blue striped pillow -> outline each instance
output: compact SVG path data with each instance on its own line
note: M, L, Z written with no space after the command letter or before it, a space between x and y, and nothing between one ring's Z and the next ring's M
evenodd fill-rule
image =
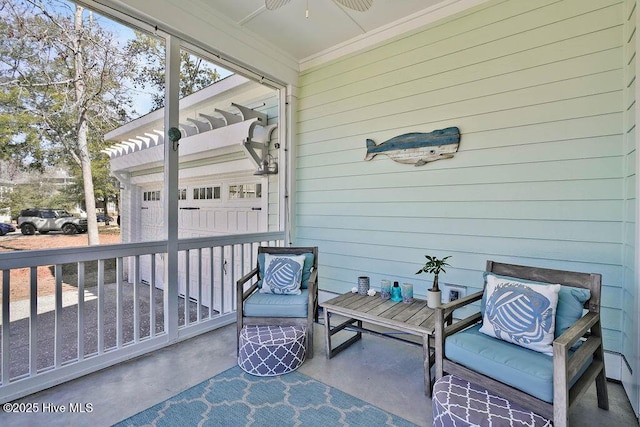
M556 313L555 335L556 339L584 315L584 303L589 300L591 295L589 289L585 288L581 288L564 285L561 283L561 288L558 294L558 301ZM547 283L499 275L486 271L483 275L486 283L488 276L493 276L499 279L521 282L521 283L546 286L550 285ZM486 291L481 302L481 313L484 318L484 314L486 301Z
M558 295L561 287L559 284L553 285L535 285L501 279L488 274L485 292L487 296L482 326L479 332L549 355L553 355L553 349L552 344L554 339L556 310L558 302Z
M288 256L265 254L265 272L260 293L269 293L287 295L297 295L301 294L300 288L302 280L303 268L305 259L305 255L293 256Z
M314 263L314 253L304 253L299 255L305 256L305 262L303 267L302 282L300 288L303 289L308 289L308 282L310 278ZM259 278L260 276L259 286L262 287L262 278L264 278L265 272L265 255L267 254L263 252L258 254ZM281 255L273 255L276 256L295 256L293 255L279 254Z

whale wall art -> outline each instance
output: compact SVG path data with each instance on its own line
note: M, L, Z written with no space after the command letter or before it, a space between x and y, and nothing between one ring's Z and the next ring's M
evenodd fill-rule
M385 154L396 162L421 166L427 163L443 159L448 159L454 157L454 153L458 151L460 139L460 132L458 127L450 127L439 130L435 130L429 133L409 133L397 136L377 145L373 140L367 139L366 144L367 152L365 158L366 162L372 159L379 154Z

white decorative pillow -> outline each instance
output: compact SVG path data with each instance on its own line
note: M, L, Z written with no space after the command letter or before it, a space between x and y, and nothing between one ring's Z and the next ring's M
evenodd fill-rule
M498 278L492 275L487 275L486 296L486 303L482 326L480 332L545 354L552 355L554 351L552 345L554 338L556 310L561 285L536 285Z
M264 275L260 292L265 293L298 295L301 294L300 288L301 284L305 255L293 256L265 254L265 264Z

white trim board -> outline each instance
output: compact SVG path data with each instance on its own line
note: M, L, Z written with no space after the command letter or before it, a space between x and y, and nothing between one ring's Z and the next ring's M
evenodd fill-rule
M414 30L488 1L489 0L446 0L394 22L362 35L356 37L301 60L299 66L301 72L346 55L353 53L407 32Z

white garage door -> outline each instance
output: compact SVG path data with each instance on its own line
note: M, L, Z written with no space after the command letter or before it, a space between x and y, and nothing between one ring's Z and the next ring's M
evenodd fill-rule
M208 184L198 183L181 187L180 192L178 226L180 238L187 238L267 231L267 220L266 197L262 197L262 185L256 181L240 180L212 185ZM249 265L250 259L242 260L239 247L232 256L231 248L227 247L223 253L218 249L213 250L214 283L213 309L222 312L230 311L233 303L231 291L220 292L220 287L224 286L225 290L233 288L230 262L233 260L235 272ZM143 191L140 222L141 240L146 241L163 239L166 233L164 229L161 195L159 190ZM191 251L189 262L190 281L189 298L196 301L201 296L203 305L209 307L212 303L210 290L211 276L211 250L202 250L202 293L198 295L198 251ZM186 292L186 273L187 263L183 252L179 259L179 293L184 296ZM143 257L140 261L141 280L151 284L151 257ZM158 256L156 260L155 286L162 288L164 267L162 257ZM224 294L224 302L219 296Z

